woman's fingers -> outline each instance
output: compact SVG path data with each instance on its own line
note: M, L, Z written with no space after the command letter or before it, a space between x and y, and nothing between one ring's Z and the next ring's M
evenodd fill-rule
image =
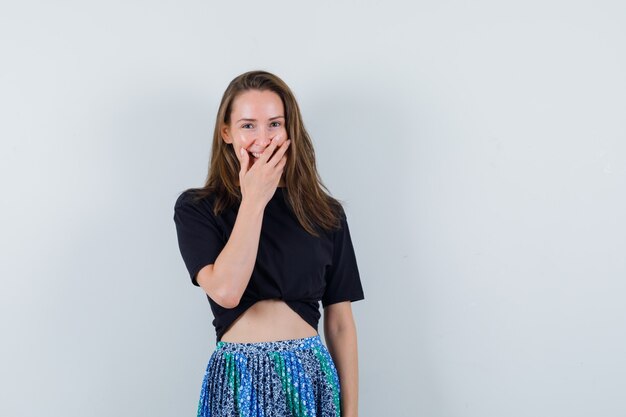
M240 147L240 158L239 156L240 163L240 181L242 180L244 175L246 174L249 164L249 156L247 151L242 147L241 149Z
M270 145L262 152L257 162L263 162L263 163L267 162L277 146L279 139L279 135L276 135L271 141Z
M285 155L283 155L283 156L280 160L277 166L278 168L282 170L283 169L285 165L287 160L287 156Z
M241 168L239 175L240 179L240 183L244 183L244 177L248 177L255 178L258 174L260 179L267 174L260 174L260 171L263 171L271 176L277 175L278 171L282 171L286 163L287 155L284 153L292 140L287 140L280 144L281 134L274 136L271 142L254 163L250 164L250 155L245 150L240 154Z
M291 142L292 141L288 139L282 144L280 146L278 150L267 163L271 163L275 166L280 162L281 158L282 158Z

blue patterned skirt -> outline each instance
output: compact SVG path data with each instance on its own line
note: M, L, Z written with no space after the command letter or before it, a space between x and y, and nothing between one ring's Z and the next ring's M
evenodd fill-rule
M340 417L340 386L337 370L329 352L318 334L311 337L268 342L240 343L219 341L209 360L203 380L197 413L197 417Z

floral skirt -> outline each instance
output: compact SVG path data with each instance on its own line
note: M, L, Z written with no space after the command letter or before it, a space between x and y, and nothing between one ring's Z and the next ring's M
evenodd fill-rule
M197 412L197 417L340 417L340 386L337 370L329 352L318 334L311 337L267 342L241 343L218 341L215 350L209 360L203 380Z

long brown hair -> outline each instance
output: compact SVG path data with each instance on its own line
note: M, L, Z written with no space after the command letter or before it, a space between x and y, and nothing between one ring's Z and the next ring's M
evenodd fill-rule
M239 161L232 146L224 141L220 132L222 126L229 125L233 102L238 95L249 90L274 91L283 101L288 138L292 140L287 153L287 162L284 168L286 201L305 230L315 236L319 236L314 226L319 226L326 230L338 229L343 211L341 200L332 197L317 172L314 149L309 135L304 126L300 110L294 95L286 83L277 76L266 71L256 70L243 73L232 80L224 92L217 115L214 131L212 148L208 175L203 188L193 188L185 191L192 191L196 201L214 194L215 198L213 209L215 216L219 214L223 209L232 205L239 205L242 198L240 190L237 186L240 167Z

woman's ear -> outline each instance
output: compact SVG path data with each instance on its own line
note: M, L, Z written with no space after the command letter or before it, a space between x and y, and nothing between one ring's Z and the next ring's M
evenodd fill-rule
M220 130L222 138L226 143L232 143L232 139L230 135L229 125L223 125Z

